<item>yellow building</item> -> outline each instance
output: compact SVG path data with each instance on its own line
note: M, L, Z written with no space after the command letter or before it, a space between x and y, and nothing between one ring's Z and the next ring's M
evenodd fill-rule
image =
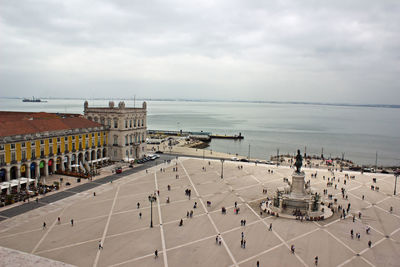
M77 114L32 113L30 112L10 112L0 111L0 182L5 182L22 177L29 178L37 178L41 176L46 176L57 171L62 171L67 170L74 171L89 172L91 164L108 160L108 127L87 119Z

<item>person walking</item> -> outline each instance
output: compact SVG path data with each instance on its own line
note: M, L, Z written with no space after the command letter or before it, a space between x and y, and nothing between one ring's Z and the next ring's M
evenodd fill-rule
M140 203L138 201L137 205L137 209L141 208L140 207Z
M43 222L43 229L47 228L46 227L46 222Z
M370 240L369 239L368 244L368 245L370 249L372 245L372 241Z
M142 213L140 211L139 216L140 220L142 217Z
M291 245L291 251L293 255L295 252L295 246L293 245Z
M98 244L98 249L100 249L98 250L103 249L103 247L101 243L101 239Z
M155 253L155 259L158 258L158 250L155 250L154 255Z
M259 265L259 261L256 262L256 267L257 267L261 266Z
M71 226L75 225L74 224L74 220L72 218L71 220L70 223L71 221Z
M246 248L246 240L243 240L243 248Z
M269 231L272 231L272 223L270 223L269 227Z
M318 263L318 256L316 256L315 259L315 264L317 267Z
M62 223L60 221L60 217L58 217L57 222L58 220L58 224Z

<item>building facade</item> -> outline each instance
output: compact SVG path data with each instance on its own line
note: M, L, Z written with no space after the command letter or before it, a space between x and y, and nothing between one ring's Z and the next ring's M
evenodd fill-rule
M108 139L109 135L107 126L88 120L77 114L32 113L26 112L0 112L0 182L6 182L17 179L21 177L30 178L37 178L42 176L46 176L57 171L89 171L91 164L108 160Z
M114 102L110 101L108 107L89 107L88 102L85 100L84 107L84 115L87 119L108 127L108 131L109 157L114 161L130 161L141 158L145 155L146 149L147 110L146 102L143 102L142 107L138 108L135 107L131 108L125 107L125 103L123 101L119 102L118 107L114 107Z

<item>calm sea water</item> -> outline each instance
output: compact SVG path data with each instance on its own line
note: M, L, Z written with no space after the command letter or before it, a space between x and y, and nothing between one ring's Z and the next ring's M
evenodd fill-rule
M345 157L354 161L359 164L375 164L376 152L378 153L378 165L400 165L400 109L396 108L365 107L298 104L252 103L222 102L164 101L148 101L148 129L196 131L206 131L218 134L238 134L240 131L245 138L241 141L225 140L213 140L208 149L246 156L250 153L251 158L269 159L270 155L276 155L279 148L279 154L294 153L298 148L303 152L306 146L307 154L316 154L320 155L323 147L324 156L341 157L343 152ZM82 113L84 100L50 100L46 103L24 103L19 99L0 99L0 110ZM97 100L89 100L89 106L107 106L109 101ZM127 106L134 106L133 101L125 101ZM141 106L142 101L136 101L136 106ZM115 100L117 106L118 100Z

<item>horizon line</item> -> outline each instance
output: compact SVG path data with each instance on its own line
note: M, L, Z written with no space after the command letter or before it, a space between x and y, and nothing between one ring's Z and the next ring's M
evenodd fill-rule
M191 102L222 102L245 103L251 103L284 104L307 105L314 105L337 106L360 107L370 107L393 108L400 108L400 105L396 104L367 104L327 102L301 101L293 101L289 100L285 101L267 100L251 100L217 99L206 99L184 98L153 98L149 97L135 98L134 97L128 98L121 98L109 97L111 98L103 97L89 98L75 97L35 97L41 99L66 100L104 100L110 100L108 101L117 100L127 100L131 101L135 100L144 101L172 101ZM24 99L24 97L4 97L0 96L0 99Z

